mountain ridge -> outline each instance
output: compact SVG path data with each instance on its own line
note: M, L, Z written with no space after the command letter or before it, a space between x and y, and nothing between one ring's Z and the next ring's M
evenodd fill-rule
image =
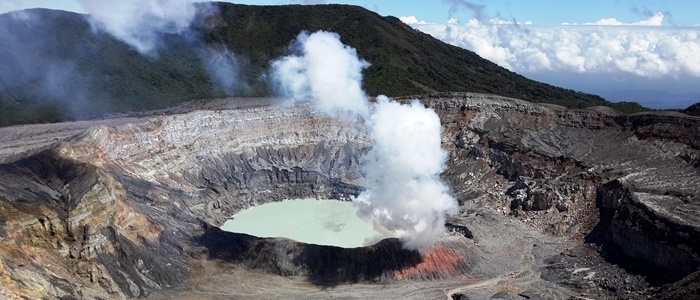
M470 51L446 44L405 24L395 17L384 17L358 6L342 5L315 5L255 6L226 3L213 3L219 11L204 18L200 12L187 36L163 35L163 45L155 57L145 57L108 34L93 30L85 15L56 10L36 9L21 11L30 17L18 18L10 13L0 15L0 41L6 45L0 52L0 64L7 66L0 76L0 126L91 118L111 113L168 107L188 100L229 96L275 96L274 86L265 79L271 61L290 53L290 45L299 32L323 30L337 32L343 43L357 49L358 55L372 64L364 72L363 88L371 95L403 96L436 92L471 92L495 94L535 102L545 102L575 108L603 105L616 106L601 97L556 87L529 79L500 67ZM233 52L240 73L235 92L227 91L208 74L201 52L225 50Z

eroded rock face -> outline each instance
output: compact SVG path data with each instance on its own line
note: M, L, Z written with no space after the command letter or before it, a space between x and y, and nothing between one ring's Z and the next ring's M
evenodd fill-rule
M698 270L700 263L700 232L692 224L694 216L685 216L673 214L673 210L679 208L683 213L683 201L671 195L656 195L644 192L635 192L624 179L617 179L602 185L598 191L598 204L601 209L601 223L589 236L590 240L605 245L604 254L635 272L647 275L655 284L663 284L677 281Z
M208 227L199 242L207 248L210 257L240 264L248 268L285 276L302 275L317 283L354 283L366 281L375 282L390 280L430 280L449 279L457 276L469 274L478 258L472 257L473 251L463 245L468 241L462 236L456 235L442 240L435 246L423 251L404 249L400 240L393 238L385 239L371 246L351 248L306 244L283 238L265 239L237 233L226 232L214 227Z
M169 248L173 245L158 243L164 229L130 206L123 186L104 170L93 165L63 157L53 150L47 150L15 162L0 166L2 209L2 274L11 280L2 285L13 294L39 298L53 296L72 296L112 298L135 297L148 294L141 286L156 289L181 283L187 274L185 265Z
M647 114L632 116L620 116L584 110L568 110L555 107L534 106L518 101L491 101L447 94L425 98L441 112L448 132L452 131L457 140L453 154L461 158L446 172L449 179L457 169L464 173L456 178L479 178L466 181L480 188L463 188L464 197L486 191L493 196L506 187L504 198L510 199L510 213L523 218L555 235L587 235L586 241L603 244L607 258L628 267L629 271L642 273L655 284L673 282L696 271L699 265L700 243L697 235L700 231L700 173L695 159L700 151L700 119ZM494 171L508 181L503 183L500 178L490 179ZM453 181L457 191L466 186Z
M18 139L3 137L0 147L0 236L0 277L8 279L0 295L28 295L32 297L121 298L146 296L169 287L186 286L191 275L190 262L203 259L223 260L252 270L287 276L305 276L316 282L343 282L401 280L441 280L462 276L470 278L498 275L484 263L492 253L484 253L469 239L476 238L463 218L476 208L496 210L504 222L519 221L545 233L581 243L587 238L621 254L617 259L665 272L664 282L674 282L698 269L698 190L699 119L648 115L625 116L592 110L570 110L492 96L465 94L437 94L422 100L438 112L443 123L443 146L450 152L444 177L462 206L460 214L448 220L450 232L431 248L419 252L403 250L397 240L387 240L368 248L345 249L302 244L284 239L263 239L223 232L215 228L236 212L263 203L303 197L347 199L363 190L359 159L372 143L358 125L332 120L313 112L310 107L253 106L239 109L198 111L108 122L55 124L50 137L36 126L4 128Z

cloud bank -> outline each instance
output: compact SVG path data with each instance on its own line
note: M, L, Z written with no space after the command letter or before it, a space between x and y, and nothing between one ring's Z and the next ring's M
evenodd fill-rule
M423 107L417 100L409 105L403 105L380 96L376 105L370 107L366 94L361 88L361 70L369 65L357 57L355 49L342 44L337 34L321 31L311 34L301 33L293 45L296 54L282 58L272 63L272 75L288 97L298 100L309 100L321 111L332 116L348 120L362 118L361 126L366 126L375 144L362 159L361 169L365 175L367 189L354 200L359 216L372 221L377 230L403 240L405 247L412 249L430 245L444 229L445 215L457 213L457 203L449 194L447 186L440 180L439 175L443 170L447 155L441 147L441 127L439 118L433 110Z
M554 26L545 26L494 19L485 22L473 19L466 23L461 23L454 19L442 24L426 24L413 17L402 17L404 22L445 42L474 51L481 56L515 72L531 73L536 72L563 72L601 74L622 73L647 78L672 77L676 78L691 77L700 77L700 34L700 27L680 27L662 26L664 14L656 13L646 20L627 24L612 18L582 25L574 24L566 24Z

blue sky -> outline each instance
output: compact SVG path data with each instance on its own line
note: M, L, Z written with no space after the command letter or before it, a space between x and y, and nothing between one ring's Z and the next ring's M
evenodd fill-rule
M700 1L694 0L571 0L564 1L556 0L475 0L471 1L457 0L436 0L432 1L418 0L390 0L376 1L360 0L340 1L304 0L297 1L285 0L244 0L228 2L255 5L265 5L311 3L336 3L358 5L377 12L382 15L405 16L415 16L421 20L434 23L443 22L453 17L465 21L476 17L474 13L466 9L449 12L453 4L460 7L459 3L472 3L484 7L483 16L489 19L494 18L510 20L514 19L520 22L530 21L536 24L547 25L552 25L564 23L579 23L592 22L606 18L614 18L625 23L630 23L658 12L664 12L667 17L666 21L668 25L700 25ZM80 12L84 12L77 0L3 0L0 4L0 13L24 8L43 7Z
M530 21L536 24L549 25L565 23L579 23L592 22L605 18L615 18L622 22L629 23L657 12L669 12L667 22L679 25L695 25L700 24L699 16L700 12L700 1L694 0L668 0L664 1L638 0L533 0L501 0L459 1L437 0L430 1L420 0L394 0L372 1L363 0L345 1L291 1L232 1L237 3L248 4L264 4L317 3L338 3L359 5L383 15L404 16L415 16L419 19L429 22L443 22L453 17L465 21L476 17L472 10L464 9L459 9L451 14L449 9L454 5L463 7L465 2L484 7L483 17L487 18L514 19L520 22Z
M404 22L445 42L473 51L497 64L533 79L568 88L601 95L610 101L636 101L653 108L683 108L700 101L700 61L700 1L696 0L508 0L389 0L379 1L357 0L330 1L320 0L243 0L230 2L255 5L304 4L337 3L359 5L383 15L401 17ZM29 7L43 7L80 12L85 12L79 1L86 3L99 13L111 16L112 12L99 9L102 1L108 4L113 0L0 0L0 13ZM183 3L191 0L158 0L167 3Z

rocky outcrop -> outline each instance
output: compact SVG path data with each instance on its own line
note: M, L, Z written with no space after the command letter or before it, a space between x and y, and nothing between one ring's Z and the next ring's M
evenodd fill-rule
M696 103L681 111L682 112L689 115L696 116L700 117L700 103Z
M492 190L491 194L499 198L498 191L503 191L511 214L542 228L549 233L585 237L587 241L602 244L607 258L624 265L630 272L642 272L655 284L674 282L696 271L698 267L700 220L697 216L700 212L700 176L697 160L700 149L697 143L700 138L700 118L649 114L628 116L612 115L592 110L568 110L551 106L536 106L516 100L505 101L487 96L462 94L427 96L428 102L440 112L447 131L446 140L453 140L455 162L447 172L448 178L462 179L451 184L466 198L480 192ZM478 187L466 188L471 183Z
M159 289L181 283L187 275L186 267L178 256L163 250L168 247L157 242L162 228L128 205L123 186L112 178L107 172L92 165L63 157L53 150L47 150L10 164L0 165L0 189L2 228L2 276L12 279L3 287L16 294L39 298L53 295L58 297L113 298L137 297L149 294L142 288ZM157 253L149 244L159 245ZM162 274L168 274L165 279Z
M669 285L664 286L655 296L659 299L681 299L686 300L697 299L700 294L700 285L697 283L700 282L700 271L691 274L687 276L681 280Z
M308 107L283 108L268 106L241 110L211 111L197 111L186 114L154 118L140 124L130 124L120 127L96 127L75 138L60 149L65 155L103 166L126 180L139 180L145 188L139 194L152 194L155 187L160 192L182 194L172 197L182 207L186 207L198 217L219 225L229 216L257 204L297 197L342 197L359 192L359 156L370 143L364 133L352 125L318 116Z
M682 208L683 202L672 196L662 196L634 191L634 187L625 184L624 180L616 179L601 186L598 190L598 205L601 210L601 221L588 237L590 241L605 245L604 254L611 260L630 269L634 272L644 274L655 284L663 284L677 281L696 271L700 265L700 231L693 219L698 218L696 214L683 217L674 216L668 209L675 208Z
M540 278L575 290L580 292L584 292L591 287L609 292L613 298L624 299L638 299L647 297L654 290L643 276L626 274L621 267L602 259L597 248L593 245L580 245L564 251L555 256L549 257L544 260L545 265L540 269Z

